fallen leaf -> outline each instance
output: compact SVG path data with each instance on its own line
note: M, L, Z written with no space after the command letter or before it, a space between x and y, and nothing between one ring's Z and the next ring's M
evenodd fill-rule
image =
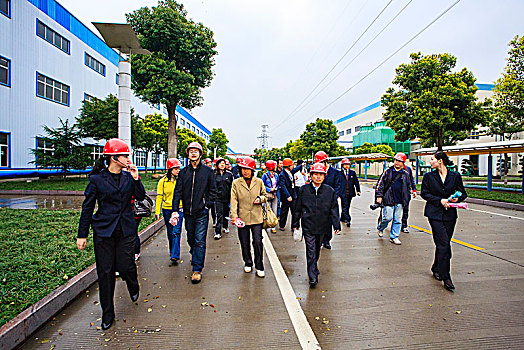
M95 324L92 322L91 321L90 326L93 326Z
M461 314L461 311L458 310L454 312L457 314Z
M239 295L238 300L241 300L241 296L240 297Z
M101 318L99 318L95 321L101 321Z
M134 333L138 333L138 330L134 330Z
M64 334L62 332L58 332L60 333L58 334L62 336Z
M148 310L147 310L149 313L152 312L152 308L148 308Z
M137 343L136 348L139 348L141 346L138 344Z
M149 301L148 299L144 299L143 303L144 302L145 303Z
M48 343L49 341L49 339L44 339L40 342L43 343Z
M158 328L154 330L157 332L160 332L161 330L162 329Z
M288 333L288 329L286 329L285 328L284 333Z
M206 306L209 304L207 302L203 302L202 304L201 302L201 306Z
M105 341L105 342L109 342L111 339L110 338L106 338Z
M64 280L68 280L69 276L68 278L68 275L64 275L63 278Z
M319 320L321 318L317 316L316 318L315 316L315 320Z
M162 308L166 308L167 305L162 305Z
M210 307L214 308L215 307L214 304L209 304Z

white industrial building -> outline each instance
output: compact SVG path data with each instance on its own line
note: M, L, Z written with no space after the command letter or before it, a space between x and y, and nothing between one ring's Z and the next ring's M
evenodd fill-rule
M59 118L67 119L74 123L84 100L88 100L94 97L103 99L110 94L118 95L118 68L119 54L105 44L103 40L89 29L55 0L0 0L0 177L38 175L53 173L53 170L39 169L29 162L35 160L30 150L36 147L50 148L37 138L43 134L43 124L52 128L59 127ZM190 129L207 141L211 132L202 124L181 107L177 106L178 126ZM152 106L142 102L133 95L131 105L139 116L143 117L148 114L158 113L167 116L167 110L162 106ZM165 155L149 156L149 167L157 166L161 168L165 165ZM99 157L104 142L86 141L86 145L93 145L93 158ZM140 168L145 166L145 153L135 150L135 162Z
M368 126L383 120L382 114L386 111L379 101L372 104L338 119L333 122L338 130L339 139L338 142L348 150L353 150L353 136L357 134L362 126ZM500 141L500 136L488 135L486 127L479 130L473 130L469 132L469 136L466 140L456 143L459 145L483 143ZM478 175L483 176L487 175L488 169L488 155L464 156L458 156L450 158L460 167L463 158L470 159L476 166L478 170ZM476 95L479 101L483 101L487 98L492 96L494 84L475 84L478 88ZM519 165L518 167L519 154L511 154L511 167L509 173L513 175L518 173ZM497 164L500 160L500 155L493 157L493 169L497 169ZM420 149L420 143L416 140L412 142L412 150ZM374 166L370 173L381 172L381 167ZM421 157L422 161L428 164L429 156ZM522 132L516 138L522 138Z

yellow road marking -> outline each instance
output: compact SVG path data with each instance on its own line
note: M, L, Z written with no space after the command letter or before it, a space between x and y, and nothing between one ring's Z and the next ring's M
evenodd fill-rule
M453 242L464 246L475 250L483 250L486 248L483 248L473 245L469 243L458 240L454 238L452 238L451 241ZM413 225L409 225L409 227L411 227L427 233L432 234L432 231L426 229Z

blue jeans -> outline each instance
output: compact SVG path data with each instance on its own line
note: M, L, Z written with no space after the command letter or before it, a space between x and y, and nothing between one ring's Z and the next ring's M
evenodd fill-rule
M162 212L166 228L167 236L169 245L170 259L180 259L180 245L181 233L183 217L183 212L179 212L179 220L176 226L171 225L169 222L173 210L169 209L162 209Z
M204 209L200 213L193 215L186 215L185 219L185 227L187 234L187 240L190 247L190 253L192 256L191 263L193 271L201 272L203 269L205 260L206 246L207 232L209 216L209 209Z
M384 206L382 210L382 220L378 226L378 230L383 231L388 226L389 222L393 220L392 226L390 232L390 238L393 239L397 238L399 236L401 228L403 211L403 204L397 204L393 206Z

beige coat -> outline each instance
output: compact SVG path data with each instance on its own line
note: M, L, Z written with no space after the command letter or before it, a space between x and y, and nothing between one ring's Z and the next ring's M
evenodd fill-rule
M231 195L231 219L233 220L239 217L246 225L263 224L263 214L262 205L253 203L259 196L261 203L265 203L267 200L265 187L262 180L256 177L252 177L251 185L248 189L247 183L242 176L241 178L235 179L232 184Z

